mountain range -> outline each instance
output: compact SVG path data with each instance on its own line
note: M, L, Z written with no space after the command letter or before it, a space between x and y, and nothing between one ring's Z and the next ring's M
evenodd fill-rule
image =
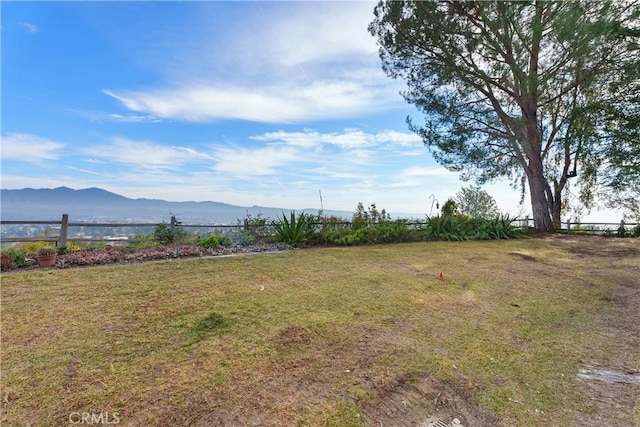
M69 221L118 222L168 222L173 215L180 221L193 224L235 224L248 215L255 217L259 214L266 218L274 219L281 216L283 212L288 214L289 209L256 206L248 207L237 206L213 201L197 202L173 202L146 198L132 199L98 188L91 188L76 190L65 187L49 189L34 189L28 188L16 190L0 189L0 216L2 220L23 220L36 221L59 220L64 213L69 214ZM350 219L354 212L340 211L324 211L325 214ZM318 209L305 209L298 212L317 214Z

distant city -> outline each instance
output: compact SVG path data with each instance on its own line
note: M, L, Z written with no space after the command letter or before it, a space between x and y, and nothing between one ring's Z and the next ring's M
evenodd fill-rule
M247 216L255 218L259 216L274 219L290 211L285 208L264 207L256 206L248 207L236 206L218 202L172 202L148 199L131 199L97 188L75 190L65 187L50 189L40 189L0 190L1 216L2 221L60 221L63 214L68 214L70 223L94 223L137 224L133 226L96 227L74 226L69 228L69 236L73 238L126 240L140 234L153 232L155 223L169 223L172 216L184 224L209 224L212 228L198 228L198 232L213 231L216 226L241 224ZM59 234L60 224L3 224L1 231L2 239L8 236L17 237L33 237ZM354 212L338 211L326 211L326 215L333 215L349 220ZM316 215L318 209L306 209L298 211Z

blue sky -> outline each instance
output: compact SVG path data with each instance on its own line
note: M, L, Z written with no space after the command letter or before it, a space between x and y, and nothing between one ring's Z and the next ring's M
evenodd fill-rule
M468 184L436 163L418 137L407 130L405 116L421 117L399 95L404 83L387 78L381 68L375 39L366 31L376 2L2 2L2 188L100 187L131 198L146 197L175 201L210 200L246 206L256 205L299 209L320 206L319 189L326 209L353 211L359 201L392 211L422 215L430 210L432 193L442 202ZM530 205L518 206L520 195L505 181L483 187L497 199L500 209L511 214L527 214Z

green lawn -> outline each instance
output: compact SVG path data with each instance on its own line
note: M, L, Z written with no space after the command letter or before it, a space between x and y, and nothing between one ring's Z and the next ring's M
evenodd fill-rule
M638 241L584 237L580 240L602 249L603 253L577 253L561 237L546 239L451 243L443 242L300 250L279 253L59 270L40 270L3 274L1 286L2 344L2 425L70 425L82 412L118 420L120 425L144 426L193 425L374 425L373 412L386 387L432 380L448 386L467 402L508 425L527 426L571 425L576 415L590 411L575 378L579 368L595 354L616 354L616 340L604 333L601 317L615 315L618 308L607 299L614 287L638 279Z

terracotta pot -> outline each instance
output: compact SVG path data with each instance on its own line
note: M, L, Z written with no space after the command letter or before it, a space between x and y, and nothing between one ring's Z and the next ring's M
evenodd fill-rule
M56 262L56 257L57 257L54 253L54 255L45 256L41 256L37 257L38 262L40 267L44 268L54 266Z

